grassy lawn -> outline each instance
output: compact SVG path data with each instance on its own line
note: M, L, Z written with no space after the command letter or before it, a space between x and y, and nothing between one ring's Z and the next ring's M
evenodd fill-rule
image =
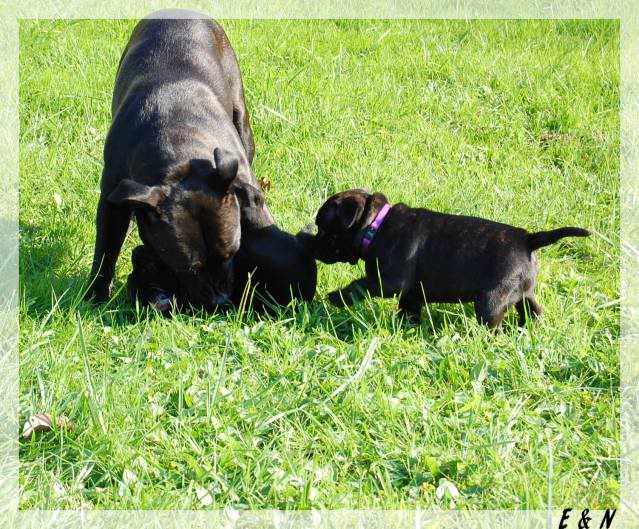
M257 149L254 172L272 183L266 198L280 226L295 232L309 221L329 194L355 186L383 192L391 200L448 212L478 215L536 230L575 225L593 230L591 239L569 239L538 252L541 267L538 298L545 311L545 320L518 332L511 314L503 332L495 335L477 325L471 305L431 305L419 330L401 323L393 300L367 300L347 311L327 306L326 293L362 274L363 266L320 265L317 299L270 317L234 312L164 319L129 306L122 290L100 311L80 301L92 254L103 142L110 122L110 100L117 64L135 21L43 21L22 22L20 37L20 136L21 418L46 411L69 417L76 427L20 441L22 508L265 508L545 508L549 491L555 506L615 507L618 501L619 455L619 108L618 23L601 21L223 21L242 68ZM119 264L116 288L122 287L138 237L131 233Z

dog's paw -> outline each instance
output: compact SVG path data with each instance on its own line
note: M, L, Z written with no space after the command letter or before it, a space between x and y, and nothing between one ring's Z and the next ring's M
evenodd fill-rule
M344 307L346 304L343 298L342 293L339 289L328 294L328 298L331 304L337 307Z
M95 305L100 305L106 303L110 299L111 293L111 289L108 287L101 287L91 286L87 291L84 296L84 300L91 302Z
M403 317L405 322L411 327L419 327L421 324L421 319L420 315L412 313L404 312L402 313L401 313Z

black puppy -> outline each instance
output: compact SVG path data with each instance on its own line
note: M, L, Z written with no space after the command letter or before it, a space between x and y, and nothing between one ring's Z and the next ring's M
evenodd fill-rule
M249 184L238 184L233 188L240 204L242 237L240 249L234 259L235 288L230 300L236 305L242 304L247 286L249 296L254 292L253 307L258 310L266 307L270 304L287 305L293 298L311 302L316 288L316 266L310 243L312 236L306 232L300 232L296 237L278 228L265 204L264 197L260 190ZM127 281L127 288L131 302L137 300L143 305L149 305L165 315L174 307L181 308L190 305L188 294L182 289L176 277L147 246L138 246L132 252L133 270Z
M110 296L115 267L131 218L135 214L141 239L178 279L192 303L208 308L227 302L232 292L233 258L240 245L240 217L238 201L231 189L233 183L258 183L250 168L254 152L254 144L244 99L241 75L234 52L221 26L209 18L194 12L167 10L153 14L138 23L120 60L112 102L112 123L104 146L104 165L96 221L96 244L87 298L101 303Z
M242 237L240 249L235 260L236 285L232 299L235 304L239 304L247 284L251 288L255 287L254 308L258 309L264 306L264 302L280 305L287 305L293 298L311 302L315 292L317 273L312 247L309 242L313 237L303 230L294 236L278 228L265 204L264 197L260 190L249 184L235 185L235 193L240 204Z
M175 275L154 253L147 245L139 245L132 252L132 263L133 269L127 280L127 290L130 301L134 303L138 301L141 306L149 306L167 316L173 308L180 308L183 304L184 294Z
M325 263L346 262L355 264L360 257L365 260L367 276L328 296L334 305L350 304L369 293L373 296L391 297L398 293L400 310L413 321L418 323L423 302L474 302L478 321L492 327L499 327L507 309L515 305L523 325L526 313L539 316L542 311L535 298L534 290L537 282L537 265L533 251L568 236L589 236L588 230L566 227L551 231L529 233L523 229L475 217L451 215L420 208L411 208L401 203L391 207L385 196L379 193L371 194L363 190L349 190L330 197L320 209L316 219L318 233L313 242L316 257Z

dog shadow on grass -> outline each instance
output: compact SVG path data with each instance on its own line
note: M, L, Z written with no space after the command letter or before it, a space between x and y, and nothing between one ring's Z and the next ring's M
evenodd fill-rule
M51 310L56 296L66 296L65 291L72 292L76 290L79 277L61 265L70 252L69 241L63 241L61 237L53 235L51 231L33 223L21 219L19 225L19 289L27 314L34 316Z
M349 307L343 308L332 307L326 300L317 297L310 306L311 317L309 323L309 330L331 334L343 342L352 343L366 336L388 336L399 335L406 336L415 335L427 340L436 338L444 334L459 332L469 332L473 328L477 328L474 310L471 304L432 304L422 310L420 325L408 322L400 313L397 306L397 300L384 300L367 298Z
M85 266L86 248L84 244L72 236L66 236L65 231L69 228L63 224L44 227L21 219L19 225L19 291L23 305L22 309L25 314L34 318L44 317L53 310L80 312L81 316L96 313L96 308L82 299L87 287L89 269ZM130 305L126 305L126 297L121 284L114 285L114 295L108 306L99 310L117 309L127 320L133 317Z

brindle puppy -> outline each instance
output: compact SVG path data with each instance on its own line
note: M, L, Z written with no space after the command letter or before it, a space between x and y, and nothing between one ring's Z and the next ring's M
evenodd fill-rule
M181 308L183 304L184 294L175 275L153 252L147 245L139 245L132 252L132 263L133 269L127 280L127 290L129 298L134 304L137 300L141 306L150 306L157 311L167 316L173 308Z
M516 306L522 324L527 313L538 317L542 311L534 295L537 278L537 265L533 251L568 236L588 237L589 232L580 228L567 227L549 231L530 233L523 229L480 218L447 214L420 208L413 208L401 203L391 207L384 195L357 189L339 193L329 198L318 212L316 220L319 231L313 242L316 258L325 263L346 262L353 264L362 257L366 265L366 276L329 295L330 302L338 306L349 305L369 293L373 296L391 297L397 294L401 311L412 321L419 322L421 308L425 302L474 302L477 319L490 327L499 327L508 308Z

